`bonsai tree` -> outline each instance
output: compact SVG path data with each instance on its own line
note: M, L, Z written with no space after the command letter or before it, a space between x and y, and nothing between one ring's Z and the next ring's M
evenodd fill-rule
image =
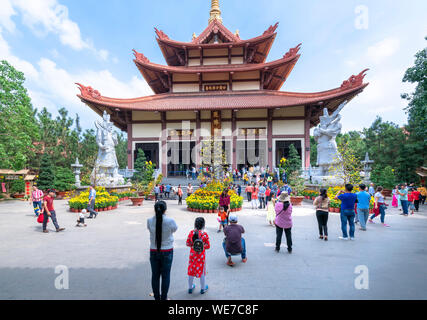
M55 172L54 188L59 191L68 191L72 189L73 189L75 179L71 169L66 168L58 167Z
M290 184L292 188L293 194L296 196L304 196L305 185L304 184L304 178L300 177L300 172L298 171L294 171L290 177Z
M39 177L37 181L38 188L41 190L46 190L53 187L54 185L55 179L53 166L49 155L47 154L43 154L41 162Z

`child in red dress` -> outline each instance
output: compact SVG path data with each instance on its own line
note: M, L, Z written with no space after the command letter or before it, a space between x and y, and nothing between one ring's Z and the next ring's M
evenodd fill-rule
M187 239L186 245L191 248L189 260L188 272L189 280L189 288L188 293L192 294L195 287L193 283L195 277L200 279L201 289L200 293L203 294L208 290L208 286L206 284L206 257L205 250L210 249L210 244L208 234L204 232L205 222L205 218L196 218L195 223L195 229L190 232Z

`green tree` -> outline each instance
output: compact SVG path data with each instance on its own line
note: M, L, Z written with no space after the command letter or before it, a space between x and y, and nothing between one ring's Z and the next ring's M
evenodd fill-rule
M312 167L316 167L317 165L317 143L314 137L315 136L310 136L310 162Z
M138 149L137 156L137 157L134 164L134 168L136 171L133 175L132 180L137 182L141 182L145 180L145 173L147 164L147 160L144 152L142 149Z
M406 172L406 169L404 168L407 156L403 149L405 146L407 138L404 132L404 130L397 125L391 122L383 122L381 117L377 117L370 127L363 130L363 133L367 152L368 152L371 159L374 160L373 171L381 170L387 166L390 166L396 169L398 176L405 174L400 174L402 170Z
M57 167L55 171L54 188L59 191L68 191L73 189L75 178L70 168Z
M408 131L408 138L402 151L401 156L407 155L406 163L400 166L400 178L405 178L406 180L413 181L418 178L415 173L416 168L427 164L427 47L415 54L415 65L407 69L403 78L403 82L416 84L415 92L411 94L403 94L402 98L408 100L408 105L406 109L408 116L408 124L405 129Z
M291 144L289 148L289 154L288 158L286 162L286 173L289 179L295 172L299 175L301 171L302 167L302 161L300 155L299 155L297 150L294 145L295 144Z
M391 166L387 166L384 168L378 168L372 171L371 176L371 181L377 185L382 186L387 189L393 189L397 182L396 180L395 171Z
M16 193L21 194L25 192L25 181L21 179L16 179L18 180L13 180L10 185L10 192L11 194L15 194Z
M34 115L35 111L32 106L31 101L24 86L25 78L23 73L18 71L6 61L0 61L0 167L17 170L25 168L29 159L34 156L34 150L33 143L38 137L38 130Z
M38 188L42 190L46 190L50 188L53 188L55 181L54 168L52 164L51 157L47 154L42 155L41 164L39 175L37 182Z
M128 164L127 161L127 151L128 147L127 142L128 142L126 136L121 132L117 134L118 143L116 147L115 147L118 163L120 168L126 168Z

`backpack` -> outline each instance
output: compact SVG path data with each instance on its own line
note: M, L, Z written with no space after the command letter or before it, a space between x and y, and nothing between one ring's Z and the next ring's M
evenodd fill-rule
M193 232L197 232L198 237L193 243L193 249L196 253L200 253L204 251L204 245L203 240L199 238L200 233L198 232L200 231L196 230Z

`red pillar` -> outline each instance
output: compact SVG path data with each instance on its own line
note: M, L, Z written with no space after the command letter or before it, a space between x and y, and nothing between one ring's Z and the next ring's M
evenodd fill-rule
M200 155L201 149L201 112L199 109L196 114L196 152L196 168L198 169L201 165L201 153Z
M273 168L273 138L272 140L273 134L273 109L268 109L268 117L267 132L268 156L268 164L271 171Z
M133 169L133 138L132 123L128 123L127 126L128 145L127 148L127 157L128 169Z
M166 116L166 112L162 112L161 115L162 126L161 139L161 149L162 169L162 175L167 178L167 133Z
M311 151L310 142L310 129L311 111L311 107L309 106L305 106L305 141L304 145L305 155L305 168L311 167L310 166L310 149Z
M235 170L237 169L237 132L236 117L236 113L233 109L231 112L232 112L232 169Z

